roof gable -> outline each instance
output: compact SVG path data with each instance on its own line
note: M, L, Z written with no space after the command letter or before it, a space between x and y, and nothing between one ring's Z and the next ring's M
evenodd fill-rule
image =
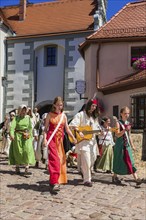
M47 2L35 4L28 4L26 10L26 19L23 21L19 21L19 6L6 7L2 8L3 13L6 18L8 23L10 24L17 36L23 36L43 34L52 33L61 33L68 32L93 30L93 15L96 9L97 1L93 0L61 0L59 1L51 2Z
M111 93L123 91L137 88L144 87L146 86L146 71L145 69L140 71L139 71L133 74L131 74L117 81L107 85L100 87L99 90L103 92L105 94L111 94Z
M139 2L129 3L125 6L116 14L104 25L97 31L93 34L88 37L87 40L91 40L106 39L112 38L131 37L142 37L146 36L146 1L143 1Z

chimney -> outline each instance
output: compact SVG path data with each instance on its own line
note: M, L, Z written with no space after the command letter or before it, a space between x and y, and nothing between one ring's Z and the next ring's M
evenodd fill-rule
M19 13L19 21L24 21L26 16L26 1L28 0L20 0Z

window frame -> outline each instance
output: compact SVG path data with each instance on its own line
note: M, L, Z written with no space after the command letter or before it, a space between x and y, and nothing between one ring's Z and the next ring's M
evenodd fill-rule
M132 42L134 43L129 43L128 46L128 67L129 71L133 71L133 67L131 65L131 58L132 60L131 53L131 48L134 47L145 47L145 45L146 47L145 42L140 42L136 43L138 42Z
M132 68L133 63L138 59L145 55L146 55L146 46L144 45L142 46L132 46L131 49L131 66ZM135 48L135 53L133 50L133 53L137 54L135 55L132 54L132 48L134 50ZM133 56L134 58L138 58L135 60L132 61ZM137 49L138 52L136 52ZM145 51L142 51L143 50Z
M131 117L133 126L131 127L134 129L142 129L146 128L146 94L142 95L134 96L131 97ZM140 114L140 110L143 111L143 116L141 115ZM143 126L141 125L141 121L143 121ZM143 103L142 105L142 101L143 99Z
M56 45L48 45L46 46L45 47L45 66L48 67L52 67L57 66L58 58L57 60L58 56L58 46ZM49 58L48 52L48 48L56 49L55 50L55 54L54 56L53 51L50 56L51 57L50 60L51 58L51 63L49 64L48 56ZM55 63L53 63L53 60L55 60Z
M119 105L114 105L113 108L113 116L117 116L115 117L119 118Z

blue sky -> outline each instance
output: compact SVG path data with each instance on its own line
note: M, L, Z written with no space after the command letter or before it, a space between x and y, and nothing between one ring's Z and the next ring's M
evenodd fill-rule
M123 7L128 3L131 2L136 2L136 0L108 0L107 15L107 20L108 20L115 14ZM8 5L14 5L18 4L20 0L0 0L0 7ZM43 2L52 1L54 0L29 0L29 2L34 3Z

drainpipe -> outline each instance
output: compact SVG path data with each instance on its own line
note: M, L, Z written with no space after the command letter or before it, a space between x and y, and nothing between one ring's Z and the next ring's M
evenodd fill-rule
M4 67L4 71L3 86L3 98L4 96L3 103L3 119L6 113L6 106L7 96L6 98L7 94L7 61L8 57L7 44L7 40L4 41L5 52Z
M64 62L63 75L63 100L65 101L65 105L66 107L66 103L65 96L66 98L65 93L65 84L66 82L65 77L66 73L65 75L66 66L65 65L66 55L64 53Z
M97 63L96 76L96 81L97 85L96 86L98 90L100 87L100 79L99 66L99 55L101 47L101 46L100 42L97 50L97 56L96 54L97 59Z

